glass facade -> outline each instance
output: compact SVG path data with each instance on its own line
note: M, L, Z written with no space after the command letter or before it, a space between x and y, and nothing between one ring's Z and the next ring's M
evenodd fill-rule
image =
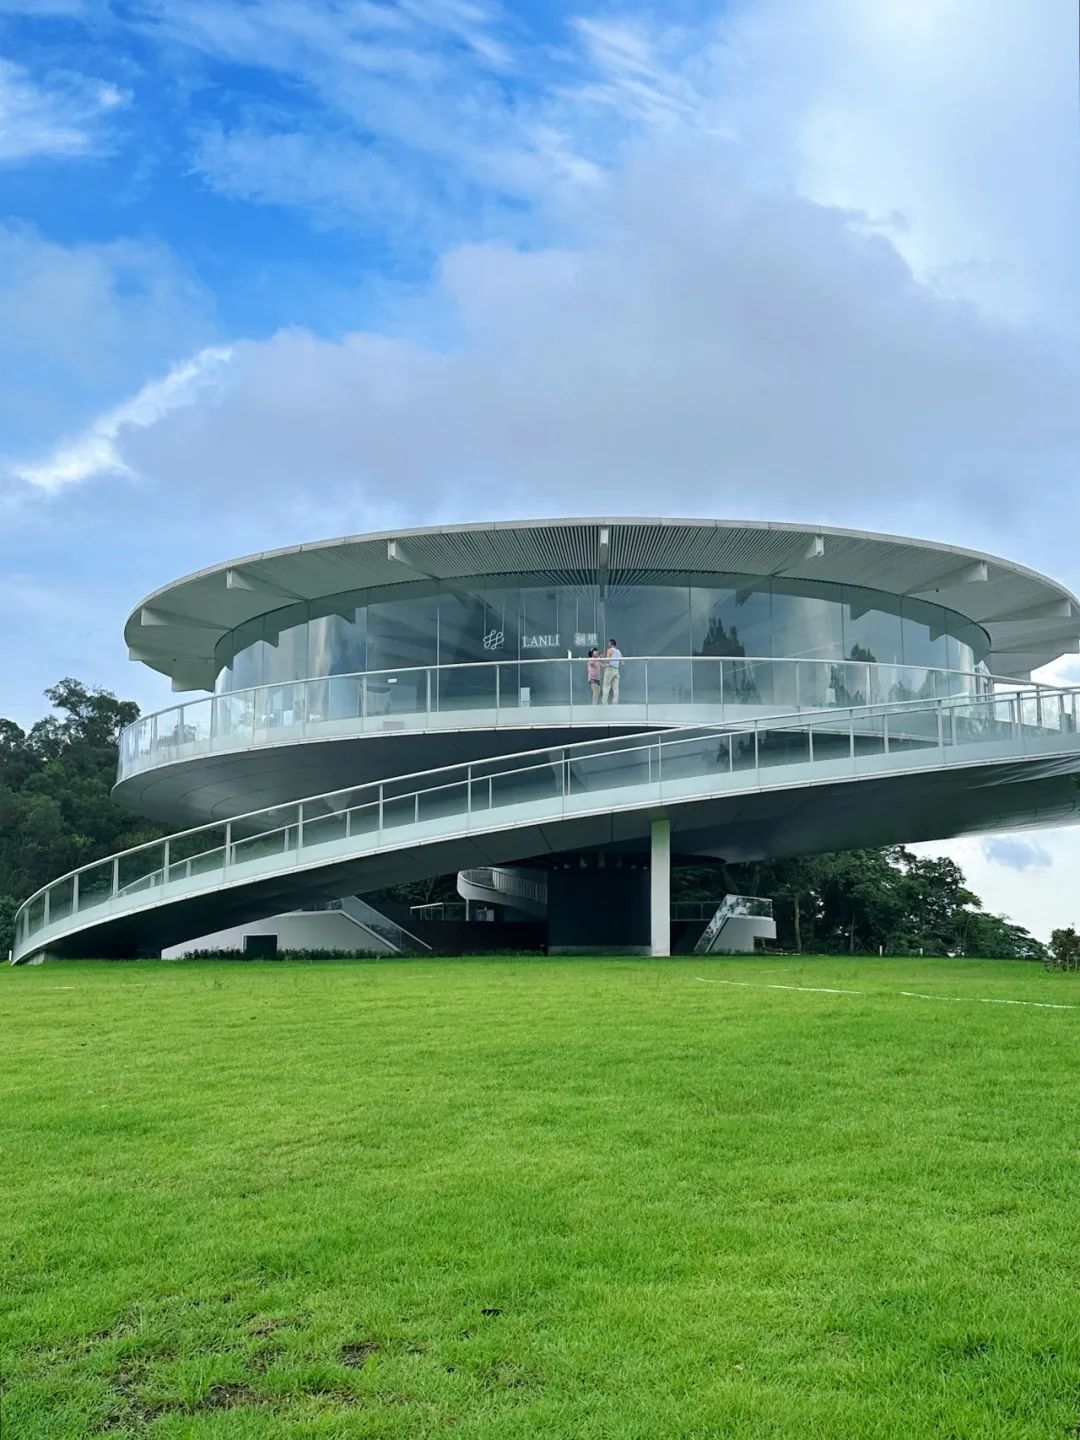
M654 666L653 677L676 701L698 686L693 657L747 658L738 673L747 697L772 702L788 698L775 693L774 667L755 667L754 660L801 658L828 661L839 667L831 681L822 666L820 702L803 694L802 703L833 703L825 689L850 690L853 704L867 663L973 672L989 652L988 637L978 625L938 605L845 585L749 576L685 576L651 580L613 575L604 589L594 583L543 584L520 577L398 586L391 592L356 591L285 607L239 626L218 647L217 693L305 679L496 661L515 662L582 656L614 636L626 657L673 657L662 673ZM455 696L466 706L472 689L485 684L474 671L439 675L443 703ZM526 688L553 667L521 668L515 678ZM428 685L426 677L387 674L387 685ZM336 708L332 684L327 699L329 714Z

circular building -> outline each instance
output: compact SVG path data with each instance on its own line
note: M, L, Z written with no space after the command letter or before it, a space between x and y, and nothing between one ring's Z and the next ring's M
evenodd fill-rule
M551 949L670 950L670 854L741 860L1072 820L1080 762L1075 691L1032 683L1031 671L1079 645L1080 603L1060 585L1020 565L951 546L855 531L739 521L608 518L435 527L339 539L254 555L196 572L156 591L135 608L124 631L131 657L170 677L174 690L207 694L140 719L123 734L115 798L176 830L170 838L65 875L26 902L18 919L15 961L45 953L146 954L208 935L276 934L290 944L319 944L334 926L357 948L474 948L516 922ZM456 869L467 919L372 910L363 894ZM734 898L692 942L733 949L770 930L763 909Z

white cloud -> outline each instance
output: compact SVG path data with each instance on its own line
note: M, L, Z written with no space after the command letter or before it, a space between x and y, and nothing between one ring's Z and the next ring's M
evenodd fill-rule
M987 861L1020 872L1036 869L1049 869L1053 864L1053 858L1043 845L1020 837L1004 835L982 840L982 852Z
M1046 0L1017 5L1010 0L823 0L738 0L729 45L716 52L729 97L723 111L737 126L759 175L770 169L812 198L865 211L891 235L918 274L1011 315L1038 313L1061 323L1066 308L1075 321L1080 288L1080 260L1074 240L1080 218L1080 149L1076 145L1077 7Z
M644 159L599 196L578 249L522 251L495 245L461 247L446 257L431 306L457 315L454 343L437 348L367 332L334 343L296 330L235 345L233 363L185 406L110 436L107 470L128 465L166 488L212 492L217 503L285 503L306 485L348 525L371 498L387 495L413 516L617 509L811 518L933 534L1045 561L1043 519L1030 516L1026 486L1066 481L1080 456L1080 421L1073 402L1077 378L1070 352L1037 330L996 322L916 281L891 244L837 209L747 191L723 159L677 149ZM95 474L86 449L72 473Z
M142 386L148 373L166 369L176 355L197 350L216 338L212 307L204 291L163 245L147 240L65 245L49 241L28 226L0 226L0 371L5 379L0 391L0 447L10 455L29 455L53 446L57 435L74 432Z
M25 68L0 57L0 165L18 164L34 158L84 156L96 150L103 142L101 118L125 106L131 98L113 84L70 73L51 73L44 84L36 81Z
M263 89L237 92L228 123L195 127L193 168L212 186L232 195L310 210L319 222L371 228L388 224L398 235L424 220L419 239L428 244L437 230L454 235L488 233L485 216L494 209L508 234L523 234L522 204L533 206L597 180L597 164L580 150L564 107L544 101L548 61L544 48L513 49L501 8L452 0L342 6L332 0L276 0L268 5L197 2L181 6L157 4L142 13L148 35L184 47L189 55L223 60L283 77L293 90L289 104L273 105Z
M131 474L130 467L123 456L123 442L128 433L159 424L172 412L195 403L200 392L212 386L233 352L227 347L211 347L176 365L161 379L148 382L130 399L104 413L87 429L72 440L64 442L42 461L30 464L13 464L9 470L14 479L36 489L52 493L88 479Z

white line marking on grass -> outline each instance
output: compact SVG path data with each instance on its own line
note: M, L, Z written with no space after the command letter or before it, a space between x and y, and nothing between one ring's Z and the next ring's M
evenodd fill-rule
M1067 1010L1080 1009L1079 1005L1003 998L967 996L963 997L934 995L906 991L894 992L882 991L881 994L897 993L904 997L943 1001L947 1003L981 1003ZM737 981L712 977L695 976L699 982L742 987L843 995L864 995L871 992L859 990L793 985L774 983Z
M753 988L766 988L770 989L799 991L809 993L818 993L860 995L866 993L860 990L840 989L824 987L812 987L771 983L762 984L753 982L743 982L698 976L694 978L705 983L713 983L731 985Z
M910 998L917 998L929 1000L940 1000L952 1003L983 1003L1005 1005L1012 1005L1069 1010L1074 1010L1080 1007L1069 1004L991 997L958 997L938 996L914 992L898 992L904 996Z

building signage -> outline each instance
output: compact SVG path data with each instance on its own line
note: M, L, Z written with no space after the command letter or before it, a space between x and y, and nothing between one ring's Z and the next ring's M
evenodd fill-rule
M591 647L598 644L598 636L597 632L575 632L574 641L575 645L579 647Z
M483 637L483 649L492 651L504 648L505 636L502 630L493 629L486 632Z
M522 640L522 649L558 648L560 641L559 633L541 635L523 635Z

